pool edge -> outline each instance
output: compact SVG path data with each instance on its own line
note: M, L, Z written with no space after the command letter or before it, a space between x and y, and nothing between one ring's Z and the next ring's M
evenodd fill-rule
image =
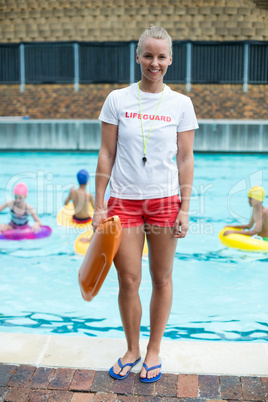
M126 346L125 340L121 339L64 336L60 335L40 335L0 333L0 364L21 364L48 367L66 367L82 369L106 370L124 353ZM223 375L252 376L268 376L268 344L264 343L192 341L162 341L161 352L163 363L163 372L176 374ZM142 357L144 357L148 340L140 340ZM133 371L139 372L141 368L141 362Z

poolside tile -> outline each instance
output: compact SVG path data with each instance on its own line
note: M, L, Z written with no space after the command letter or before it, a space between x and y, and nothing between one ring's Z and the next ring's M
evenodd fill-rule
M11 377L15 372L15 371L17 368L17 366L13 365L0 365L0 387L6 386L8 382Z
M145 384L147 383L142 383L139 379L139 375L135 375L133 391L133 395L134 394L142 396L151 396L155 394L155 383ZM161 379L160 380L161 382Z
M133 389L135 377L135 375L134 373L130 373L124 380L115 380L113 384L112 391L117 394L131 394Z
M178 398L177 400L181 401L182 402L205 402L209 401L208 399L204 398ZM218 399L217 402L220 402Z
M243 398L245 400L253 401L256 400L264 400L264 390L263 388L261 379L258 377L241 377L242 386Z
M86 393L76 392L72 394L74 395L73 396L71 402L89 402L93 401L95 394L91 393Z
M95 374L91 388L91 391L94 392L110 392L113 386L113 384L114 380L111 378L107 372L108 371L99 371Z
M68 389L71 383L74 376L75 370L76 369L62 368L57 368L55 374L53 378L50 382L48 387L49 389L66 390Z
M89 391L92 385L94 377L96 372L93 370L87 370L80 369L76 370L71 384L69 388L70 390L75 391Z
M268 377L262 377L261 379L264 392L264 397L267 401L268 397Z
M72 392L64 391L52 391L49 396L48 401L51 402L71 402L73 395L73 393Z
M34 373L36 369L36 367L32 366L28 366L22 365L18 367L17 367L16 371L10 379L7 385L9 386L22 387L27 387L29 384Z
M198 376L196 375L186 374L180 374L178 377L177 392L177 396L180 397L190 398L194 398L198 397Z
M107 393L99 392L99 394L98 392L94 398L94 402L110 402L117 401L117 397L116 395L111 393Z
M48 401L50 396L53 391L50 391L42 389L31 389L30 393L29 394L29 400L32 402L46 402Z
M219 386L220 386L219 382L219 378L218 376L208 375L200 375L198 376L199 390L199 395L201 398L214 399L219 399L220 397Z
M55 374L56 370L57 369L52 368L40 367L38 367L32 378L30 383L30 387L35 388L41 389L45 389L49 387L50 382L53 378Z
M8 387L0 387L0 402L1 402L3 401L5 396L7 393L9 389Z
M9 402L23 402L27 401L28 396L30 392L30 388L22 388L21 386L19 387L14 387L10 388L8 392L5 397L4 401Z
M221 376L220 379L220 383L221 397L226 400L232 399L237 400L241 400L243 399L242 394L242 390L240 378L235 376Z
M155 388L155 392L157 396L168 397L173 397L177 395L177 388L178 376L174 374L167 374L163 373L161 377L161 380L157 382Z

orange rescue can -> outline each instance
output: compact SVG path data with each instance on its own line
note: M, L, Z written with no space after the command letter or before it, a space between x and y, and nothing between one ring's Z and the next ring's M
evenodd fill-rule
M114 216L106 219L98 226L94 234L79 271L79 275L78 275L81 292L83 299L90 302L98 293L109 271L120 244L121 238L121 224L119 216Z

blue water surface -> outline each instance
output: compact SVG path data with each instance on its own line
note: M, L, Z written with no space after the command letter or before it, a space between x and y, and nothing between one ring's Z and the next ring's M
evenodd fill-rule
M218 240L218 233L225 224L238 222L245 223L249 222L251 211L247 199L247 192L252 185L263 185L268 192L268 177L267 156L258 155L196 154L195 159L195 175L190 214L190 229L186 238L178 241L174 265L174 296L171 314L164 336L165 340L255 341L268 341L268 274L268 254L250 253L225 248ZM116 273L113 265L98 296L90 303L84 301L81 296L77 279L82 257L75 254L73 244L80 231L57 226L56 217L71 186L76 185L76 173L83 167L90 172L89 191L94 192L94 178L98 154L92 153L28 153L2 153L0 159L0 205L12 197L12 190L17 182L24 181L29 189L27 201L36 208L43 224L51 226L53 231L51 237L39 240L11 241L0 241L0 332L43 334L56 334L119 338L124 338L117 302L118 286ZM143 257L143 278L140 292L143 308L141 332L142 339L149 337L149 306L151 287L147 257ZM8 223L10 219L8 209L0 213L0 223Z

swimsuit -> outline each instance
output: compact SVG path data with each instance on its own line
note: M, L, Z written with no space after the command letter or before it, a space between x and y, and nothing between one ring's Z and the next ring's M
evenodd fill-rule
M87 223L91 221L92 219L91 217L83 218L79 218L74 215L73 216L72 218L73 222L78 223Z
M19 228L24 228L29 226L28 223L28 214L26 210L24 211L23 215L19 216L14 212L14 209L11 209L11 220L9 223L14 229Z

